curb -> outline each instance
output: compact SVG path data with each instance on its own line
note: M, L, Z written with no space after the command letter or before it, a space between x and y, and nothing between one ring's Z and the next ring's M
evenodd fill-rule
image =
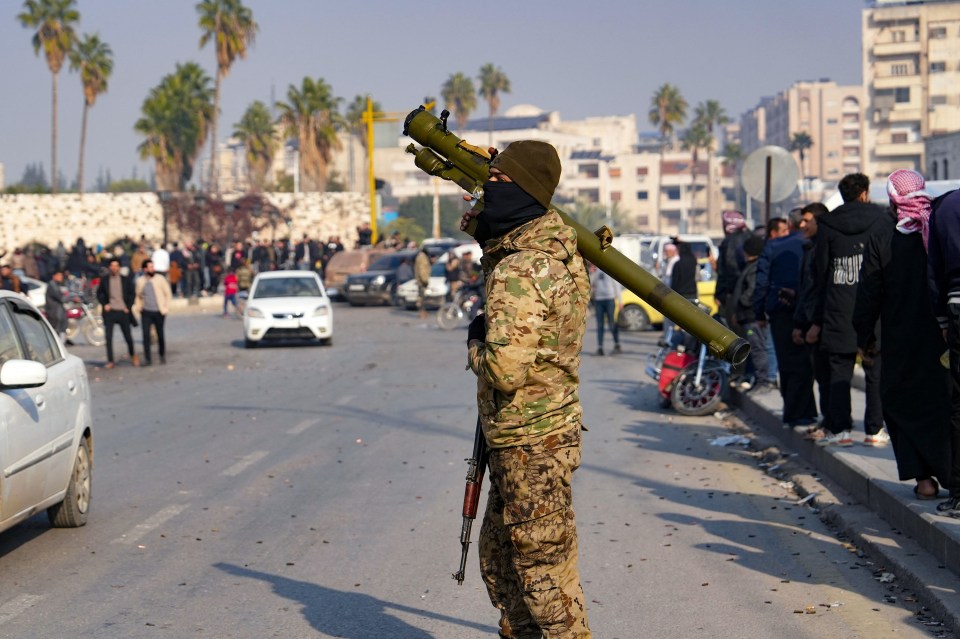
M895 570L900 584L916 591L921 597L924 605L952 629L960 629L960 539L955 521L917 510L899 495L904 485L872 477L861 469L847 463L829 449L819 447L803 438L802 434L783 428L779 416L755 401L749 395L733 391L728 403L753 425L762 429L761 438L782 445L837 486L851 500L835 504L820 502L824 518ZM802 471L797 471L799 477L791 478L804 496L817 490L811 485L817 478L802 477Z

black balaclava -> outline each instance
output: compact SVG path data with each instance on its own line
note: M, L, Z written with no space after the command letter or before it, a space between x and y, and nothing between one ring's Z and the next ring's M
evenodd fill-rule
M484 186L484 207L479 217L480 222L479 231L484 228L491 239L501 237L510 231L525 223L541 216L546 212L546 208L514 182L498 182L488 181Z

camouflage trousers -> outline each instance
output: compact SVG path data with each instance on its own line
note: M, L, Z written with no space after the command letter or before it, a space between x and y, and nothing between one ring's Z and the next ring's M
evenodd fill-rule
M591 637L577 565L578 547L571 488L572 474L580 465L580 431L578 427L570 432L548 436L534 444L491 450L489 462L490 489L479 541L480 568L491 602L501 611L500 636L509 639L582 639Z

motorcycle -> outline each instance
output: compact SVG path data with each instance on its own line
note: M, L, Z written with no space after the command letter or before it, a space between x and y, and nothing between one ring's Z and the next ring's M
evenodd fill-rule
M106 342L106 333L103 317L82 297L77 295L70 298L65 305L67 324L65 335L67 339L72 341L78 334L82 334L86 342L93 346L103 346Z
M483 302L479 292L475 287L463 287L455 293L454 300L441 305L437 313L437 322L441 329L450 330L462 325L465 320L468 324L483 308Z
M666 331L657 353L649 355L646 370L647 374L658 382L658 391L661 408L673 407L680 414L690 416L704 416L715 412L723 400L722 396L732 368L728 362L716 359L710 355L706 345L677 330L671 324Z

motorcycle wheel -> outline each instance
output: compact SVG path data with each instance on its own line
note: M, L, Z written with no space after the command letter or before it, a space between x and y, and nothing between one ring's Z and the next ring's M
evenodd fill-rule
M65 331L65 338L72 341L77 335L79 331L78 323L76 319L71 318L67 320L67 325Z
M446 303L440 307L437 313L437 321L440 328L446 330L451 330L460 326L463 316L463 311L456 303Z
M671 401L674 408L678 413L688 416L701 416L711 414L717 410L722 400L722 392L726 382L724 372L719 368L705 367L702 373L699 386L695 383L696 373L696 363L680 373L675 381L671 396Z
M85 321L83 327L83 335L86 342L90 345L99 347L106 343L106 335L104 323L101 317L92 317L88 316Z

